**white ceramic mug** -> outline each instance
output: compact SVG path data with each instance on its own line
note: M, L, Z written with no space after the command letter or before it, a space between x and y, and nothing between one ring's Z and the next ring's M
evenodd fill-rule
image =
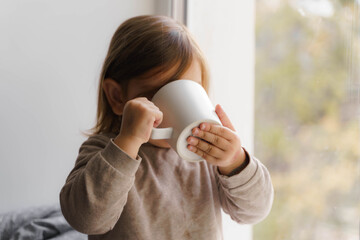
M152 130L151 139L166 139L172 148L176 150L180 157L188 161L194 162L203 160L201 157L187 149L188 144L186 140L192 133L192 129L203 122L208 122L221 125L221 123L209 98L206 92L202 86L196 82L191 80L177 80L167 84L158 90L153 97L152 101L163 113L163 120L159 127Z

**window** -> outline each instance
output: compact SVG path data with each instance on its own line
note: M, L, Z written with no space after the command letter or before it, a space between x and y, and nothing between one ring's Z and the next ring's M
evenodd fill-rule
M359 173L360 147L359 121L360 105L360 68L359 53L360 49L359 0L256 0L256 57L255 80L255 126L254 147L256 156L263 161L271 173L275 191L275 197L272 211L266 220L254 227L253 239L258 240L278 239L311 240L317 239L338 240L358 240L360 207L359 201L360 183Z

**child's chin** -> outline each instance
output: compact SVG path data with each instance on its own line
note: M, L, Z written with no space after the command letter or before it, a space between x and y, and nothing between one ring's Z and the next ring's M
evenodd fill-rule
M157 147L165 148L169 148L171 147L167 142L167 141L162 139L160 140L155 140L151 139L150 138L149 143Z

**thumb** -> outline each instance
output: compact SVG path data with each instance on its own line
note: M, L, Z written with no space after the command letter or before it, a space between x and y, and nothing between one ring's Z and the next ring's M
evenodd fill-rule
M227 115L223 109L220 105L221 104L217 104L215 108L215 111L219 118L223 126L224 126L232 130L233 131L235 131L234 127L231 122Z
M163 119L163 114L160 110L156 110L154 114L155 114L155 120L153 124L154 129L155 128L158 127L161 123Z

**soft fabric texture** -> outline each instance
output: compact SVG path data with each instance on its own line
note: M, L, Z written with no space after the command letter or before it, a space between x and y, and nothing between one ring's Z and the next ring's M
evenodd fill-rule
M83 240L87 239L87 236L74 230L67 222L62 215L59 204L55 204L53 205L35 207L31 207L27 208L0 214L0 240L33 240L35 239L40 240L44 239L59 240Z
M270 210L273 199L273 188L269 174L265 166L255 158L251 157L248 165L240 173L230 177L224 176L219 173L216 167L210 165L205 161L193 163L182 160L173 149L160 148L147 143L142 145L139 151L137 159L131 158L113 142L114 133L93 135L81 145L74 169L70 173L60 194L61 209L68 222L77 230L89 235L89 240L106 239L110 240L119 239L208 239L222 239L221 207L236 222L244 224L251 224L259 222L266 217Z

